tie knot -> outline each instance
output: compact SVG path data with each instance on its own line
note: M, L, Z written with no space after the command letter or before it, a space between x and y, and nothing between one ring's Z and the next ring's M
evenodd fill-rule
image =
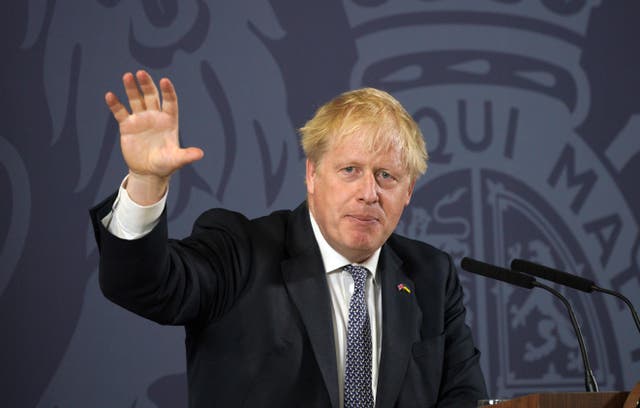
M354 282L356 288L363 288L367 278L368 270L364 267L357 265L348 265L344 267L344 270L352 275Z

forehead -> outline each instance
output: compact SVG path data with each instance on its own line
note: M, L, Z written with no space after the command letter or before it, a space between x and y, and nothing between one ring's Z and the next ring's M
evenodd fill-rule
M403 161L403 156L401 147L397 140L393 135L386 135L376 134L366 130L361 130L348 134L342 135L332 138L325 156L330 156L330 160L339 161L344 161L355 160L384 162L388 165L400 166Z

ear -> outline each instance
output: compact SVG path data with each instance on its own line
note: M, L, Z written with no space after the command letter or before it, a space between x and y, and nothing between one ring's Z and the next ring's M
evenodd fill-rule
M406 200L405 202L405 206L407 206L410 202L414 190L415 184L415 180L411 182L408 187Z
M308 159L306 159L306 175L305 180L308 194L311 195L314 193L315 185L316 165Z

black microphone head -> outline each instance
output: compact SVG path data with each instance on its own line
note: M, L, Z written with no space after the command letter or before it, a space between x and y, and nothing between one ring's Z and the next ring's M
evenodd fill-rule
M466 257L461 260L461 267L466 271L512 284L518 286L529 289L533 288L536 282L534 277L519 272L513 271L483 262L475 260L471 258Z
M526 273L544 279L579 290L586 292L593 292L595 284L593 281L564 272L539 264L521 259L514 259L511 263L511 268L514 270Z

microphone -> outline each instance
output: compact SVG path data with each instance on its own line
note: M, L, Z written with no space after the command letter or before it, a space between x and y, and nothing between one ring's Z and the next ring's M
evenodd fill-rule
M510 271L506 269L490 264L472 259L473 258L464 257L461 262L461 267L469 272L505 282L528 289L534 288L535 277L518 272Z
M521 259L514 259L511 263L511 269L529 274L547 280L585 292L591 293L595 291L611 295L616 297L624 302L627 306L631 313L638 331L640 334L640 320L637 313L630 300L619 292L603 288L596 285L594 281L533 262Z
M534 287L538 287L549 292L562 301L568 312L578 341L583 363L585 374L585 389L589 392L598 392L598 386L592 371L584 342L584 338L572 308L567 299L557 291L551 287L538 282L534 277L520 272L503 268L490 264L472 259L473 258L464 257L461 262L461 267L465 270L469 272L516 285L525 288L530 289Z

